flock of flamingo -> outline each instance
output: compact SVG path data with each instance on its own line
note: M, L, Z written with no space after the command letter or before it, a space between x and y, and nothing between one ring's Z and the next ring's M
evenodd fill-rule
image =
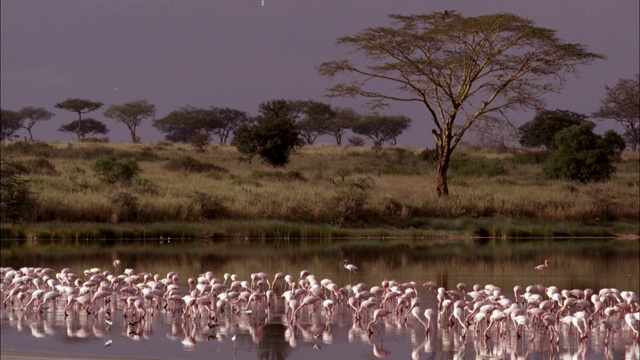
M562 341L585 342L595 331L604 337L604 346L609 347L615 333L625 333L625 341L638 345L639 311L638 294L606 287L597 291L590 289L560 289L554 286L515 286L512 295L493 285L474 285L469 289L465 283L458 283L455 289L446 289L431 281L420 284L413 282L400 283L393 280L384 280L380 284L369 286L363 283L351 285L351 275L359 269L344 259L344 268L349 271L350 285L340 286L329 279L319 279L309 270L301 271L298 278L278 271L272 278L264 272L252 273L250 279L239 279L237 275L225 273L221 278L208 271L186 281L188 285L179 285L180 273L170 272L165 276L127 269L120 273L121 262L115 259L113 271L91 268L79 274L68 268L58 271L48 268L0 268L3 311L37 315L58 309L67 317L92 321L102 320L107 328L120 318L128 336L141 336L146 322L160 312L165 312L182 322L186 343L195 344L195 331L208 340L223 339L226 332L222 329L235 319L244 318L256 323L272 321L275 315L288 327L290 341L293 346L297 329L302 329L316 340L330 331L331 320L336 310L351 317L353 327L369 338L375 335L384 337L384 321L390 321L397 325L424 329L424 338L427 343L437 329L447 331L462 341L469 335L482 344L490 340L514 338L518 340L545 343L552 349ZM436 297L432 307L422 305L420 300L430 296ZM543 275L549 267L549 261L534 268ZM322 326L305 328L301 325L312 323L316 318ZM561 336L560 327L574 336ZM374 351L383 356L380 348L374 343ZM104 346L111 346L114 342L108 338ZM320 349L320 343L316 342L313 348Z

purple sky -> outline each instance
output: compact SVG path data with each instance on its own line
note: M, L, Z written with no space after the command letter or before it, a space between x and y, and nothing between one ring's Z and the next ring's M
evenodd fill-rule
M73 113L53 108L55 103L74 97L103 102L106 107L88 115L104 122L111 130L108 135L112 142L130 141L126 126L104 117L102 113L108 106L145 98L157 106L157 118L186 105L232 107L256 116L259 102L275 99L313 99L337 106L351 106L362 113L364 100L323 99L326 88L339 79L332 80L320 76L315 69L321 62L345 57L349 48L334 46L336 37L353 34L369 26L390 25L388 13L412 14L454 9L467 16L504 12L510 12L531 19L539 26L555 29L562 40L587 45L588 50L606 55L607 59L580 68L580 77L569 77L561 93L548 96L548 108L558 108L588 114L598 109L606 85L613 85L621 78L629 78L639 72L639 0L538 0L534 1L516 0L266 0L242 0L170 1L162 0L58 1L2 0L1 5L1 90L1 108L15 110L28 106L44 107L57 115L50 120L36 125L33 129L34 137L40 140L73 140L73 135L56 131L60 125L76 119ZM395 104L387 113L406 115L413 119L413 127L399 138L399 145L433 146L432 125L422 107L416 104ZM138 132L143 141L157 141L164 137L147 122ZM514 121L520 124L532 119L533 112L514 113ZM598 129L616 128L611 123L600 125ZM320 141L334 143L331 138Z

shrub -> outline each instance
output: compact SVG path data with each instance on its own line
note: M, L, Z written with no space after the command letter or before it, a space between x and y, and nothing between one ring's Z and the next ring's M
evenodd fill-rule
M489 159L477 157L471 157L461 154L451 159L450 167L451 173L460 176L479 177L483 176L492 177L508 174L501 160L495 159Z
M123 221L134 221L138 218L139 202L136 196L124 191L120 191L113 194L110 199L113 207L113 211L111 219L113 223L117 223Z
M594 133L589 125L574 125L558 133L555 138L556 144L556 149L548 158L543 167L545 175L549 178L571 180L587 183L594 181L607 181L616 170L612 163L619 155L616 148L617 143L610 133L606 139Z
M10 153L14 152L19 153L24 155L28 155L40 157L50 157L55 154L55 148L47 143L38 141L30 142L21 141L19 142L15 142L4 147L3 152Z
M207 220L219 218L225 216L229 213L229 209L223 204L222 200L211 195L202 192L194 191L192 194L192 198L194 202L200 209L200 215L202 220Z
M348 146L352 146L356 147L363 146L365 143L365 139L362 137L355 135L348 138Z
M201 162L196 159L192 157L187 155L188 156L181 156L171 159L162 166L167 170L172 171L201 172L214 171L226 173L228 170L224 168L205 162Z
M420 158L425 161L432 164L436 164L438 161L438 153L436 149L424 149L419 155Z
M85 137L80 139L80 142L91 143L109 143L109 138L107 137Z
M122 160L118 160L116 156L110 155L102 156L91 165L95 175L103 181L112 184L118 183L123 184L129 184L133 178L137 176L139 172L138 162L132 158Z
M56 169L54 165L45 158L38 158L36 159L31 159L26 162L26 166L31 174L37 174L51 176L56 176L60 174Z
M21 164L9 161L3 161L1 166L0 175L0 221L14 223L33 220L37 203L29 188L27 181L18 177L21 173Z
M510 162L514 164L531 164L538 165L544 163L547 159L550 153L549 151L539 151L534 150L530 151L526 151L521 153L516 154L509 159Z

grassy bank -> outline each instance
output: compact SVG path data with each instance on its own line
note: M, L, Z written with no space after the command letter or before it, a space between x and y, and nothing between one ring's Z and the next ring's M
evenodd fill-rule
M2 143L2 161L18 163L24 170L23 178L28 181L34 204L23 213L25 221L16 224L2 223L1 238L127 238L132 237L287 238L314 238L368 236L438 237L447 235L484 236L611 236L619 234L638 234L639 208L638 153L625 153L612 179L605 183L583 184L545 179L542 173L543 152L501 152L484 149L460 149L454 156L449 176L451 197L439 198L435 191L435 166L432 154L421 149L390 147L377 152L367 147L306 146L284 169L274 169L256 160L252 163L240 162L235 148L228 146L211 146L204 152L194 152L189 145L164 143L129 144L61 143L20 143ZM91 165L106 153L121 159L135 157L140 167L140 175L130 185L106 183L94 175Z

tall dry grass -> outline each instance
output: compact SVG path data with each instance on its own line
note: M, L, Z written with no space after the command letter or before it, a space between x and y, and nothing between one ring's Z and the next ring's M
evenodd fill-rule
M24 164L29 170L24 175L39 206L32 216L32 222L95 223L115 224L124 223L190 222L197 223L225 219L248 221L280 221L354 227L385 226L395 228L407 228L424 226L435 219L493 219L497 222L526 220L588 224L611 222L639 223L638 154L627 152L616 166L618 170L609 182L585 184L544 179L541 162L536 153L499 152L486 149L459 149L454 155L449 178L451 195L447 198L438 197L435 190L435 165L419 148L391 147L376 151L366 147L308 146L301 149L286 168L275 169L256 159L251 163L243 162L233 146L209 146L205 152L194 152L190 145L163 143L128 144L64 143L2 143L2 162L10 160ZM96 159L105 154L137 158L141 170L138 178L129 186L104 184L92 173L91 166Z

